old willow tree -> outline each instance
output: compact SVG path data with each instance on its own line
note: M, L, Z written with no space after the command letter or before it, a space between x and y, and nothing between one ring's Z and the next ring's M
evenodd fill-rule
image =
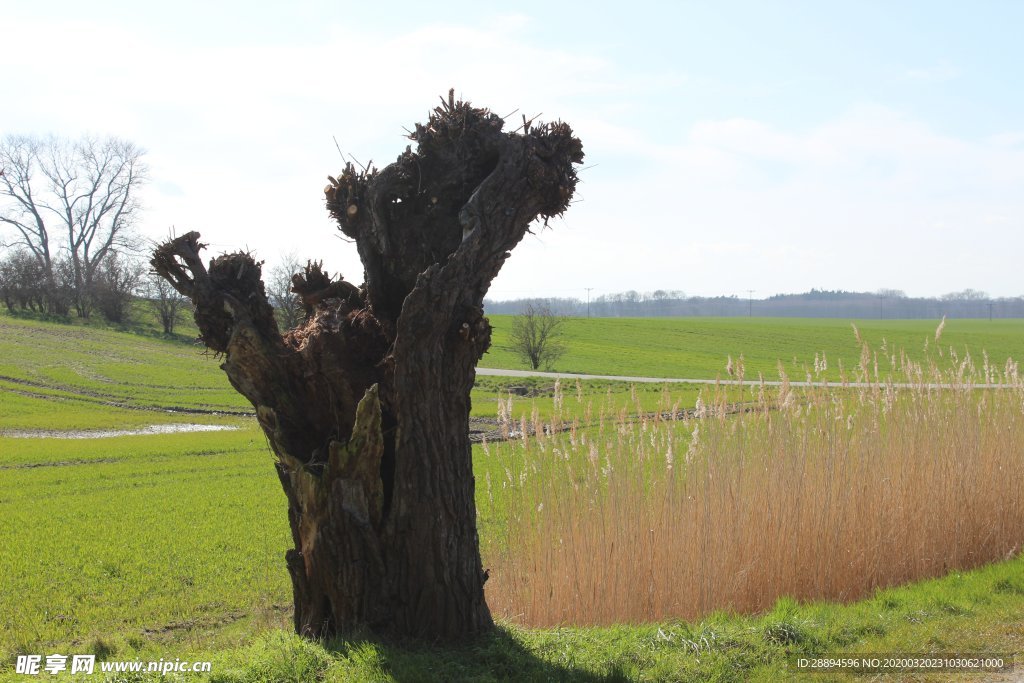
M293 586L296 632L320 637L362 626L386 633L444 639L462 638L491 628L492 620L483 596L486 577L479 554L468 421L476 364L489 345L491 329L481 307L489 285L533 221L563 213L578 182L574 165L583 161L582 145L565 122L503 131L503 119L451 95L410 136L415 143L383 170L359 170L350 165L325 188L327 208L345 235L356 242L366 278L361 287L328 276L315 262L293 277L293 289L303 300L307 316L296 328L281 334L263 287L260 264L245 252L222 255L204 265L198 233L186 234L158 247L151 262L155 270L192 301L203 342L223 357L222 367L233 386L251 402L276 458L276 470L286 495L294 547L285 555Z

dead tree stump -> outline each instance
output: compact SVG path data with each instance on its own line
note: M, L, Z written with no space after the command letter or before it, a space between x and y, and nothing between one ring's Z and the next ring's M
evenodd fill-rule
M314 262L292 281L306 307L307 317L296 329L280 333L261 281L261 264L245 253L222 255L203 265L199 233L186 234L158 247L151 262L156 271L193 302L203 343L223 357L222 367L233 386L251 402L276 457L276 469L286 496L294 547L285 556L293 584L296 632L318 638L360 627L398 635L447 640L470 636L491 628L478 543L468 419L476 364L489 345L491 329L481 307L490 283L533 221L561 214L568 206L577 181L574 165L583 160L582 145L566 123L523 126L508 134L500 117L450 96L409 137L417 144L384 169L357 169L350 163L325 189L327 208L345 235L355 241L366 272L362 287L329 276Z

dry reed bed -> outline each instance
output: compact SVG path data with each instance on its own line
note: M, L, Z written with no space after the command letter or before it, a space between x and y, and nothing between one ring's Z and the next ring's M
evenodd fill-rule
M626 414L596 416L594 428L559 431L565 395L556 390L554 429L484 447L488 458L497 459L503 481L485 481L493 505L507 515L501 538L485 539L485 559L491 571L487 597L495 613L527 626L612 624L698 617L718 609L752 613L770 608L779 596L846 601L869 595L878 588L976 566L1016 554L1024 541L1024 382L1012 360L999 368L945 355L946 371L910 362L904 355L882 355L893 380L879 380L878 355L866 348L850 381L870 381L870 387L817 386L796 390L785 383L775 392L753 382L742 389L761 409L729 417L724 409L737 390L719 387L698 401L698 418L628 420ZM1001 389L976 389L973 384L996 381L1011 385ZM897 389L893 382L912 382L915 388ZM742 361L729 369L742 377Z

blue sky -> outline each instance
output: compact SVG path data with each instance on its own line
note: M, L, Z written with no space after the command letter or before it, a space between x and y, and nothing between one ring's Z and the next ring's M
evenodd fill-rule
M199 229L216 251L250 247L272 265L284 251L317 258L357 282L362 272L353 248L337 239L321 203L326 176L342 166L331 136L362 162L388 163L405 147L402 128L420 120L448 87L502 114L515 110L569 121L583 140L587 159L578 201L564 217L521 244L491 290L496 298L642 290L674 289L693 294L769 294L817 288L867 290L898 287L913 295L935 295L971 286L1001 297L1024 294L1019 264L1024 242L1024 51L1018 30L1024 23L1024 2L811 2L445 3L294 2L267 8L258 3L0 2L4 36L0 133L116 134L146 147L153 181L146 191L143 231L154 238L176 230Z

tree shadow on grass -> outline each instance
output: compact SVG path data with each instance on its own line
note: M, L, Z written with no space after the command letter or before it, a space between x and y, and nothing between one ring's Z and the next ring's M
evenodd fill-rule
M466 681L481 683L503 681L589 683L618 683L630 680L618 665L613 665L601 672L569 664L563 665L544 659L529 649L505 627L497 626L492 633L463 644L453 645L433 645L412 641L389 641L378 639L335 640L325 644L326 649L336 654L350 659L361 656L368 649L375 653L379 669L398 683Z

